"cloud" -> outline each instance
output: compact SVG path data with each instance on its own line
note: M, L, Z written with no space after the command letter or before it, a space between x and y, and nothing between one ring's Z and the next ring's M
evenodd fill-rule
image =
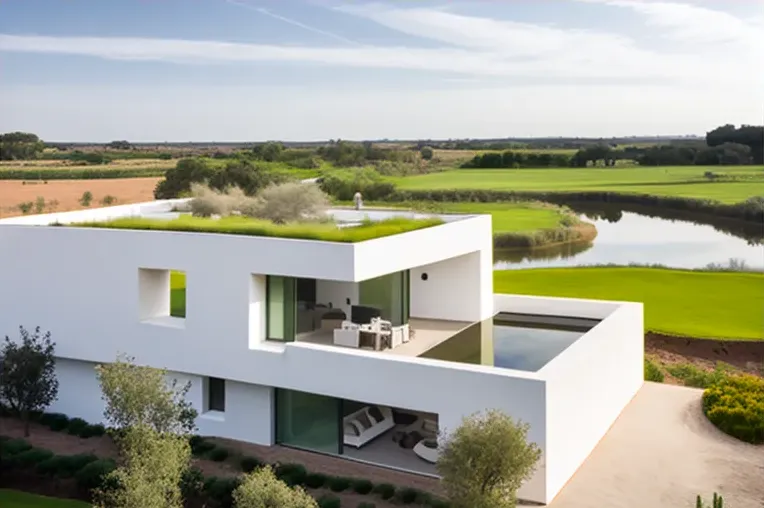
M272 12L267 9L250 5L242 1L234 0L225 0L230 4L254 11L272 18L317 34L331 38L347 44L356 45L361 45L357 42L352 40L331 32L320 29L303 23L294 19L279 15Z
M640 14L651 29L650 37L659 36L688 43L684 46L671 45L660 51L642 47L633 39L622 34L502 20L456 14L445 10L419 7L409 8L380 4L351 4L334 8L339 12L368 20L396 31L439 43L437 47L390 46L308 47L171 39L89 37L56 37L0 34L0 51L85 55L109 59L163 61L191 64L243 62L277 62L308 63L360 68L399 69L438 72L448 76L564 79L645 80L667 84L682 82L694 86L729 83L750 77L751 81L759 79L750 57L761 52L761 41L755 35L757 24L734 17L730 14L688 4L626 0L577 0L630 10ZM234 0L230 1L294 25L353 43L339 36Z

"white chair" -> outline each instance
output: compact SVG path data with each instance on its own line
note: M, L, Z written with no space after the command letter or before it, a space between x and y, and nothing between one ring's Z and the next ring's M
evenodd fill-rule
M334 344L340 346L358 348L360 345L360 327L352 322L343 321L340 328L333 330L333 340Z

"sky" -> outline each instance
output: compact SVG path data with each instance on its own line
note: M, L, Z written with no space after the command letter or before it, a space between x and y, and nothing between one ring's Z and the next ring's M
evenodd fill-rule
M432 139L566 136L599 137L638 135L701 135L720 124L764 123L764 0L440 0L361 1L337 0L0 0L0 132L27 130L49 141L106 142L122 138L134 142L365 139Z

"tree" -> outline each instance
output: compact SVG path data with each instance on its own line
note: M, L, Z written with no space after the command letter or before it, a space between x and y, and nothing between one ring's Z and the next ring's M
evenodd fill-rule
M37 135L31 133L19 132L9 132L11 133L0 134L0 160L24 160L36 158L44 150L44 144Z
M530 478L541 455L539 447L534 443L527 443L528 425L515 421L510 417L497 410L491 410L483 414L478 413L464 419L461 425L441 442L441 451L437 464L437 468L450 501L455 508L495 508L514 507L516 503L516 493L523 482Z
M425 146L420 149L420 154L423 160L430 160L433 158L434 154L434 150L429 146Z
M151 426L141 422L128 428L117 441L123 465L110 473L106 478L105 487L95 493L96 505L100 508L180 508L184 505L181 484L184 474L190 465L191 453L189 442L185 436L158 432Z
M160 433L187 434L194 432L197 412L185 398L191 383L179 387L176 379L168 384L166 370L143 366L139 366L134 363L134 358L120 355L114 363L96 366L96 369L102 392L102 398L106 404L104 416L117 429L127 429L138 426L146 426Z
M42 334L39 325L31 334L23 327L19 327L21 342L13 342L6 336L0 359L0 397L14 413L20 416L24 424L25 437L30 436L30 413L38 411L42 411L57 399L59 385L55 373L55 344L51 339L50 331Z
M235 508L274 508L278 507L301 508L318 508L317 502L299 486L291 488L277 478L269 466L257 469L251 473L244 476L241 484L235 489L233 496Z

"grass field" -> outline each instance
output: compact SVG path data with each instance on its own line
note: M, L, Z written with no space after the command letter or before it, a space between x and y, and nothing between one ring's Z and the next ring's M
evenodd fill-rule
M17 491L4 489L0 489L0 507L5 508L88 508L92 505L79 501L39 496Z
M170 315L173 317L185 318L186 314L186 277L185 272L173 271L171 272L170 289L171 289L170 296Z
M741 202L750 197L764 195L764 166L739 166L727 167L681 166L677 167L658 167L563 169L465 170L456 170L392 179L400 189L411 190L463 189L550 192L581 191L604 191L671 196L714 200L727 203ZM725 174L742 181L712 182L703 177L706 171Z
M699 272L653 268L612 267L586 267L495 271L494 276L494 292L550 296L645 302L645 329L671 335L701 338L764 340L764 274L725 272Z
M520 233L533 232L544 229L552 229L561 227L563 219L571 216L562 208L551 204L531 202L510 203L402 203L372 202L365 205L372 207L415 209L423 209L440 213L490 214L492 216L493 230L494 234L503 233ZM349 206L351 203L342 203Z

